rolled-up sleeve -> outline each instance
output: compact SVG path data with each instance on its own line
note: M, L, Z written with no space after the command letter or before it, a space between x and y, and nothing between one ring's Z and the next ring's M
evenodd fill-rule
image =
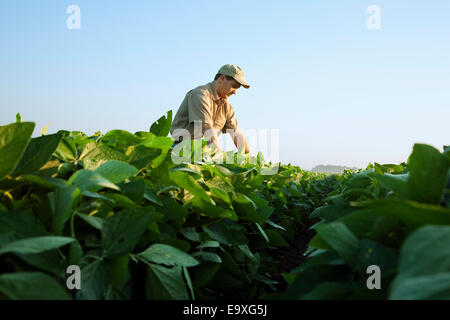
M202 91L198 92L194 91L188 96L188 105L189 123L198 122L196 121L202 122L203 127L213 128L213 123L210 97L208 97L207 93Z

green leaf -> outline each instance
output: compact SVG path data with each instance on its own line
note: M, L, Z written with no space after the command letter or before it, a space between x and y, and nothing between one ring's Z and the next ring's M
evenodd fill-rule
M304 271L298 274L293 283L289 286L284 299L298 299L313 291L316 288L322 283L327 282L335 282L343 277L343 276L349 272L341 267L343 266L336 266L319 264L312 267L308 268Z
M146 139L142 144L144 146L148 148L157 149L161 150L161 154L159 156L152 160L152 166L154 167L158 167L164 160L165 159L168 152L171 148L173 144L173 139L168 137L156 136L152 133L148 133L148 135Z
M334 282L323 282L316 286L313 290L306 294L301 297L302 300L343 300L352 292L352 288L350 284L346 284Z
M263 237L266 241L267 242L269 242L269 239L266 233L259 224L260 223L255 222L257 223L255 223L258 229Z
M366 271L368 266L373 265L379 266L382 271L381 277L386 277L391 275L396 272L397 269L398 257L395 253L382 245L376 242L366 239L360 240L358 257L356 265L356 268L363 277L366 277L367 275Z
M48 196L51 208L53 213L52 228L53 232L58 235L62 234L63 229L65 224L70 218L72 214L72 208L76 205L77 201L81 199L81 191L75 186L68 186L66 187L57 189L54 193L50 193Z
M225 250L223 250L221 256L223 262L222 264L223 268L229 272L232 275L243 281L247 281L245 276L234 260L232 256Z
M327 222L331 222L350 213L356 209L350 207L346 204L337 204L335 205L329 205L316 208L311 214L310 217L313 218L317 218L319 217L323 219Z
M149 131L157 136L167 137L170 131L172 124L172 110L167 111L167 116L163 116L156 121L156 122L152 124Z
M39 137L31 139L30 143L29 143L21 160L11 175L17 176L22 175L26 173L31 173L40 169L43 165L49 161L53 153L54 153L63 137L61 134L53 134Z
M194 273L193 282L195 287L202 287L208 284L222 265L215 263L205 263L207 264L202 264L198 266L194 269Z
M400 283L395 286L391 294L390 299L395 300L450 300L450 272L445 272L431 275L414 277L405 279Z
M65 278L66 276L65 270L67 266L67 262L61 259L60 253L56 250L46 251L41 253L35 254L23 254L15 253L15 255L26 262L30 265L40 269L44 271L49 272L54 274L60 278ZM74 243L72 241L71 245Z
M142 145L138 145L136 146L132 146L128 148L126 153L129 157L128 162L135 167L139 169L146 167L150 167L155 159L162 155L162 149L149 148Z
M408 167L410 174L408 186L409 186L409 194L411 199L420 202L432 204L438 204L442 201L443 193L447 179L449 164L445 156L436 149L428 145L420 144L415 144L413 150L413 151L408 160Z
M26 182L28 182L47 189L54 190L57 188L63 187L67 186L64 180L56 178L52 178L43 176L42 177L34 175L24 175L20 177L20 179Z
M368 175L379 181L384 187L393 191L402 199L406 199L408 195L408 188L409 174L387 174L381 175L374 173Z
M158 198L158 196L155 191L150 189L150 188L146 186L145 188L144 197L145 199L158 205L163 206L163 205L162 201Z
M108 264L110 277L112 283L114 287L119 288L121 288L124 283L126 279L127 274L129 271L129 266L130 256L128 255L126 256L122 256L111 259L110 263Z
M11 241L26 238L44 236L48 234L43 224L32 215L31 213L21 212L3 211L5 212L0 212L0 234L11 233ZM1 245L5 244L0 242L0 246Z
M201 243L201 244L196 247L196 249L212 248L216 248L220 247L220 243L218 241L210 240L209 241L205 241ZM199 239L198 241L200 241Z
M39 253L50 250L56 249L67 244L72 243L76 239L67 237L45 236L40 237L28 238L10 242L0 247L0 255L6 253L32 254Z
M270 230L265 230L265 232L269 240L269 244L270 246L281 247L289 247L289 245L282 235L281 236L278 232L268 229Z
M183 278L182 269L183 267L177 265L170 268L154 264L148 264L146 286L147 299L154 300L166 300L170 299L177 300L189 300L189 295Z
M111 130L104 135L101 139L102 143L113 147L123 152L125 151L127 147L136 145L140 143L141 139L130 133L124 130Z
M196 210L209 217L214 218L227 218L231 220L237 221L238 219L236 213L232 210L223 207L219 205L214 205L209 202L197 197L192 198L190 202Z
M191 276L190 278L189 272L187 268L188 267L183 267L183 274L186 281L186 283L189 289L190 295L193 301L194 299L195 301L195 296L194 289L192 283Z
M371 201L359 204L353 204L356 206L361 206L367 211L380 215L400 220L414 227L421 226L427 224L450 224L450 209L446 209L438 206L403 200L389 199L378 199L380 200Z
M29 143L35 124L31 122L23 122L19 123L16 123L0 127L0 154L2 155L0 158L0 180L12 172L20 161Z
M219 176L215 176L215 177L205 182L206 184L210 189L212 192L212 189L219 190L225 193L234 191L234 189L232 185L226 178ZM214 169L218 170L215 168L214 168Z
M159 264L163 264L169 266L180 265L178 266L190 267L198 265L199 263L197 260L188 254L180 250L169 245L163 244L153 244L147 249L138 255L147 261Z
M213 263L222 263L222 258L221 260L220 256L215 253L211 252L201 251L200 252L196 252L192 253L192 256L201 261L204 263L210 262Z
M132 251L151 222L157 219L154 208L127 209L115 214L111 217L108 218L103 222L101 231L102 237L102 243L104 251L104 256L107 257L122 255L132 252Z
M103 229L102 228L102 225L105 220L105 219L99 217L93 216L88 215L77 212L77 215L90 225L95 228L99 230Z
M4 274L0 275L0 291L5 295L11 299L18 300L70 300L71 298L70 294L57 282L49 276L40 272L18 272L14 273Z
M341 222L345 224L356 236L360 238L364 237L372 239L372 240L381 241L387 237L389 232L391 232L398 224L398 220L392 217L383 216L372 212L371 210L357 210L336 220L337 222Z
M400 252L399 273L399 277L409 277L423 275L428 275L450 271L450 257L449 253L450 243L450 226L433 226L425 226L417 230L408 237L404 242Z
M170 171L169 174L170 179L177 185L182 188L188 190L194 197L198 197L214 205L214 201L208 196L206 192L190 174L185 172L175 171Z
M228 195L225 191L212 187L210 187L211 196L213 196L223 200L225 202L229 204L231 204L232 203L229 196Z
M118 185L123 194L136 203L139 204L143 201L146 188L146 184L144 180L137 180L126 183L123 183Z
M16 117L16 122L18 123L22 123L22 118L19 112L18 114L17 112Z
M134 167L124 162L116 160L109 160L98 167L98 168L94 171L113 183L116 184L125 180L137 174L138 170Z
M114 208L118 207L125 208L140 208L140 206L138 205L126 196L122 194L118 193L108 193L110 194L105 194L105 197L113 201L114 204Z
M233 207L238 215L240 219L256 222L260 221L260 217L257 211L257 207L253 200L244 194L238 192L236 196L233 200Z
M115 190L120 191L119 187L101 175L93 171L83 169L78 171L70 177L67 184L77 186L81 191L85 191L96 192L104 188L109 188Z
M55 156L62 160L66 162L71 161L73 161L77 159L78 155L77 149L74 141L65 136L60 142L55 152ZM62 134L62 132L57 132Z
M390 299L450 299L450 257L449 253L450 243L450 226L431 226L425 226L417 230L406 239L401 249L399 263L398 274L391 286Z
M96 260L81 269L81 288L77 292L76 298L79 300L104 300L110 283L107 264L104 261Z
M80 244L78 240L77 240L72 243L71 242L69 253L69 265L79 265L81 259L83 255L83 249Z
M355 235L344 224L340 222L334 222L330 223L324 224L319 225L316 229L321 238L325 240L349 265L354 266L357 260L359 249L359 242Z
M95 170L101 165L107 161L112 160L127 161L128 157L124 154L120 152L101 143L92 141L85 146L79 159L83 162L85 169Z
M224 245L231 246L231 245L233 241L233 234L228 230L221 224L216 223L211 225L205 226L203 228L204 231L213 239Z

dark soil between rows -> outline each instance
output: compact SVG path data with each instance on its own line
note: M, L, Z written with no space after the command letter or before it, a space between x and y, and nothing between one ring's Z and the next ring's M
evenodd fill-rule
M273 279L280 283L276 286L278 292L284 292L287 290L288 284L281 275L283 273L289 273L295 268L305 262L307 258L304 254L306 252L309 243L314 236L316 232L312 229L309 228L315 224L317 219L311 220L306 223L299 225L298 235L293 241L289 242L289 247L281 248L273 254L273 258L277 263L278 275Z

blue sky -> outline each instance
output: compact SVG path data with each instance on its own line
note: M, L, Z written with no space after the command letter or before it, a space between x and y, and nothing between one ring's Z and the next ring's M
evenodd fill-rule
M216 72L223 64L232 63L242 67L251 86L250 90L240 89L231 99L241 130L278 129L280 134L279 160L309 169L318 163L365 167L369 162L396 163L406 160L415 142L428 143L440 149L449 143L450 95L450 0L417 1L397 0L367 1L363 0L273 1L166 1L42 0L38 1L10 0L0 3L0 125L15 122L15 113L20 112L24 120L36 122L35 136L49 122L48 134L62 129L83 131L89 134L120 128L132 132L149 129L151 123L171 109L175 114L186 92L213 79ZM69 16L65 11L70 4L81 8L81 30L68 30L65 24ZM369 16L366 11L371 4L381 8L381 30L369 30L365 24Z

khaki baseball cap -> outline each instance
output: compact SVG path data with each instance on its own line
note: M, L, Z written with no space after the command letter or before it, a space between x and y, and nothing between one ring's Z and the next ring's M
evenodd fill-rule
M245 75L243 71L239 66L231 64L227 64L223 66L222 66L217 73L217 74L221 74L233 77L233 78L245 88L247 89L251 86L245 81L244 76Z

